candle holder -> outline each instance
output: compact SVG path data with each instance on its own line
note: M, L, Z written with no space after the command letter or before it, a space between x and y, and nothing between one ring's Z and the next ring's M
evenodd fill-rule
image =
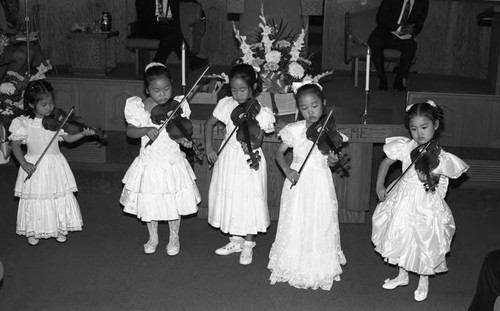
M364 112L361 116L362 118L363 124L367 124L368 118L369 95L370 89L369 83L370 77L370 69L371 53L370 48L369 46L365 44L367 47L366 66L365 75L366 73L365 80L365 89L364 108Z

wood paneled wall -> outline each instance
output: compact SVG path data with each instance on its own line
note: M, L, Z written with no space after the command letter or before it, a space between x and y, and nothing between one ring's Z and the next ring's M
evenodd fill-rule
M125 48L125 41L127 33L128 23L135 21L135 9L134 0L33 0L28 2L30 13L35 5L39 7L37 27L40 32L40 37L45 55L48 58L55 64L69 64L71 58L67 35L74 23L86 23L92 25L93 20L101 17L103 11L108 10L112 15L112 24L114 29L121 32L118 39L117 58L118 62L133 62L133 54ZM20 12L24 12L24 1L20 0ZM35 26L32 22L30 27Z
M113 29L120 32L117 44L117 62L134 62L134 54L125 48L125 43L128 31L128 24L136 20L135 5L135 0L33 0L28 3L32 12L35 5L39 6L38 20L37 27L40 31L40 36L46 56L55 64L69 64L71 56L66 35L74 23L85 23L92 24L93 20L101 17L102 11L107 10L112 14L113 23ZM202 49L198 56L208 57L212 63L218 65L229 64L237 58L238 51L232 31L232 22L227 19L226 0L198 0L203 5L207 18L207 30L202 42ZM20 12L24 12L24 1L20 0Z
M419 48L417 54L417 62L412 69L422 73L442 74L478 78L486 78L488 62L490 28L477 25L476 17L479 13L492 6L494 2L474 1L430 0L430 10L424 29L418 39ZM133 62L133 53L126 49L125 44L128 23L135 21L135 9L134 0L31 0L29 6L39 5L38 27L46 56L56 64L69 64L70 55L66 35L74 22L90 22L94 19L100 17L103 10L108 9L113 16L113 28L120 31L117 50L117 62ZM302 5L305 9L317 8L306 14L317 15L322 13L324 17L322 65L324 69L348 69L349 65L345 65L343 53L344 17L345 12L360 10L369 7L377 7L382 0L302 0ZM238 51L232 30L232 21L228 19L228 13L240 10L244 5L245 0L198 0L203 4L207 17L207 30L202 42L202 48L199 56L206 57L215 65L230 65L238 56ZM24 0L19 0L22 13L24 9ZM317 10L320 1L324 6L323 10Z
M476 78L486 78L488 62L490 34L490 27L477 26L477 15L493 5L493 2L477 1L430 0L429 12L422 33L417 37L418 47L415 64L411 69L423 73L453 75ZM345 65L343 48L344 32L344 14L369 8L378 7L382 0L326 0L324 14L324 28L322 64L323 68L348 69L350 65Z

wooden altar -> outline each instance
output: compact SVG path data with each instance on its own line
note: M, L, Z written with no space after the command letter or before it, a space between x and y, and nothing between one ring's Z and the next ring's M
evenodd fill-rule
M366 213L370 207L372 164L373 144L378 143L384 143L386 137L395 136L407 136L407 131L402 125L392 124L338 124L338 129L350 138L345 150L351 158L349 176L341 177L336 173L332 173L339 203L339 221L346 223L364 223ZM281 192L285 177L277 164L275 155L281 141L275 134L289 122L280 121L279 117L275 133L265 137L262 148L267 161L268 183L268 201L270 216L273 221L278 219ZM200 164L195 163L194 168L198 181L198 186L203 198L207 198L211 175L211 171L207 163ZM193 138L204 145L204 121L193 119L194 132ZM214 128L213 136L214 142L214 147L219 147L224 137L224 126L219 123ZM206 201L205 199L199 212L199 217L207 217ZM288 161L291 161L291 154L288 154Z

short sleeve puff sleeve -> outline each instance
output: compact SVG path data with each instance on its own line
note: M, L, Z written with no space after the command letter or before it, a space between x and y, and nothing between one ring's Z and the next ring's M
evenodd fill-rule
M230 117L230 110L229 112L230 101L233 100L232 97L225 97L218 102L212 114L216 118L225 124L227 124L231 122Z
M127 98L124 111L126 122L134 126L138 127L142 127L147 126L150 122L150 116L148 112L144 109L144 105L141 98L137 96Z
M9 130L11 134L8 138L9 140L14 141L22 141L23 144L25 144L28 137L28 117L26 116L21 116L12 120Z
M432 171L433 173L443 175L453 179L455 179L459 177L465 172L469 169L469 166L462 160L456 156L450 153L446 152L442 152L439 156L439 164L436 169Z
M390 138L386 138L386 141L384 147L383 145L383 149L387 157L393 160L398 160L402 161L405 155L404 152L404 148L406 144L410 141L410 139L405 137L388 137Z
M180 109L182 109L182 113L181 116L186 118L189 119L190 119L191 111L189 104L187 100L182 101L184 97L184 95L174 96L174 100L180 103L181 103L181 105Z
M274 129L274 124L276 120L272 111L269 107L261 107L261 109L259 113L255 118L258 122L262 130L266 133L270 133L274 132L275 128Z
M294 147L293 146L296 140L296 136L293 133L293 129L292 124L288 124L279 131L278 135L285 144L290 147Z

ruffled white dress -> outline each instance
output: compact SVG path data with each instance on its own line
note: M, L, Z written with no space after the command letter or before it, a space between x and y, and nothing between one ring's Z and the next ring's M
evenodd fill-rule
M209 189L208 221L210 225L219 228L222 232L240 236L265 232L270 223L267 199L267 174L266 161L263 151L259 147L258 151L261 157L259 170L251 169L247 163L248 155L244 154L241 144L237 141L235 133L230 139L220 154L213 168L213 173ZM239 104L231 97L227 97L220 100L213 112L213 116L226 125L225 141L235 127L230 117L233 110ZM274 132L275 117L268 107L261 107L260 113L255 117L261 128L267 133Z
M147 136L141 137L141 147L140 152L127 171L123 179L124 187L121 195L120 202L124 207L124 212L135 215L144 222L171 220L179 219L180 215L189 215L197 212L198 208L197 204L202 200L195 181L196 177L193 170L180 149L179 144L171 139L166 131L162 130L156 140L150 146L145 147L149 140ZM135 96L127 99L124 111L126 122L137 127L160 127L152 123L149 112L145 110L144 105L141 98ZM184 101L183 112L190 113L188 105Z
M67 235L68 231L82 231L83 222L79 206L73 192L78 191L74 176L64 156L60 151L58 141L54 141L41 160L31 178L26 181L27 173L20 167L15 186L15 196L20 198L17 217L16 234L38 238L51 238L60 235ZM11 133L8 140L15 141L22 141L27 147L26 161L35 164L56 132L44 129L41 118L30 118L26 116L21 116L13 120L9 129ZM61 136L68 135L62 130L59 134L59 140L63 140Z
M421 275L430 275L447 271L445 256L450 250L450 246L456 227L451 211L445 201L449 178L457 178L469 168L462 160L450 153L442 151L439 156L440 163L433 173L441 175L435 192L427 192L418 177L413 165L391 191L385 201L378 204L372 219L372 241L375 246L375 250L381 254L385 261ZM411 163L411 151L419 145L413 140L403 137L386 138L386 143L383 148L388 158L401 161L403 172Z
M282 191L279 220L276 237L269 255L268 269L272 272L270 278L271 284L278 282L286 282L295 287L303 289L311 288L316 289L330 290L334 280L339 282L342 271L341 266L347 263L341 248L338 218L338 204L331 171L327 162L327 158L315 146L304 168L296 185L290 190L291 182L286 178ZM284 143L293 149L293 160L290 168L298 171L303 163L313 143L306 136L306 120L287 125L280 131L279 135ZM344 142L349 138L342 134Z

